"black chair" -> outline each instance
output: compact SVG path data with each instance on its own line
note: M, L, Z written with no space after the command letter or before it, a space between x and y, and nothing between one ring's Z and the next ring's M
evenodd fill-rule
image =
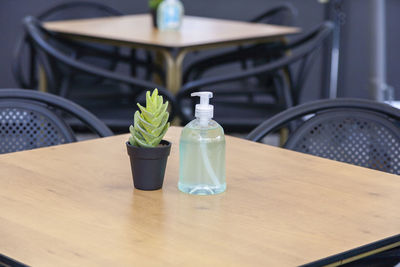
M267 62L282 56L277 49L271 49L284 44L280 41L263 44L244 46L240 46L235 49L212 55L192 62L185 70L183 76L183 82L185 83L189 81L199 79L207 72L211 71L215 68L236 63L239 63L243 70L247 68L248 64L255 65ZM248 22L259 23L265 23L270 24L292 26L297 15L297 11L290 3L284 3L273 7L252 19Z
M83 1L71 1L71 2L60 4L50 8L40 13L37 17L40 21L61 20L69 19L86 18L106 16L119 16L124 14L115 9L100 3ZM33 45L30 41L25 31L18 40L14 54L14 59L12 67L13 74L20 88L37 88L38 84L37 57ZM110 70L114 70L117 65L120 54L120 49L116 47L105 45L94 45L89 43L69 41L66 40L61 48L73 49L74 53L74 57L94 63ZM110 55L107 57L101 56L104 54Z
M181 116L184 124L191 120L193 116L194 102L189 99L191 93L195 91L203 91L205 90L214 92L215 115L216 120L221 123L225 130L229 132L248 132L254 128L267 118L281 111L298 104L300 99L301 92L312 65L319 49L332 32L333 26L331 22L325 22L304 36L292 41L285 45L277 47L280 53L287 55L269 63L225 75L215 76L195 81L190 82L184 85L176 97L181 110ZM272 80L268 90L260 88L258 84L263 76ZM271 91L275 94L276 98L271 96ZM238 82L243 82L243 85L237 85Z
M38 57L46 75L48 91L57 94L62 90L69 87L68 80L65 82L62 77L58 77L54 75L54 69L61 67L71 73L83 73L103 79L105 82L102 87L91 88L93 92L87 98L85 95L86 88L75 88L76 94L68 96L69 98L93 112L97 116L110 127L116 130L121 130L125 131L132 122L134 111L137 110L136 102L145 102L144 95L146 91L154 88L158 88L159 92L170 102L170 121L174 118L176 110L176 104L174 96L167 90L154 83L119 74L96 66L88 64L72 57L53 44L59 41L41 26L39 21L32 17L28 17L24 19L24 26L35 47ZM80 93L78 89L83 89Z
M283 128L290 129L289 137L284 143L283 147L293 150L356 165L383 171L400 175L400 110L394 108L389 105L373 101L356 99L335 99L333 100L320 100L300 105L289 109L263 122L246 137L253 141L260 141L267 135Z
M296 151L369 168L400 175L400 110L385 104L369 100L351 99L335 99L333 100L321 100L308 103L291 108L263 122L247 136L247 139L258 142L262 141L264 137L285 128L290 130L288 138L284 143L283 147ZM349 267L358 267L365 266L374 267L393 266L400 261L400 248L396 248L383 252L343 265Z
M75 133L71 127L66 122L65 118L73 118L78 120L93 132L100 137L104 137L113 135L110 129L102 122L92 114L78 105L66 99L51 94L35 91L23 89L0 89L0 153L6 153L73 142L77 141Z

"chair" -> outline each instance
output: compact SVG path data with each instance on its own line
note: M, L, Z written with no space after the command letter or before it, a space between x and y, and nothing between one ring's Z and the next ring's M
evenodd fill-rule
M285 54L283 57L268 63L245 70L241 70L233 73L205 78L184 84L177 96L177 100L181 110L181 117L184 124L192 119L194 107L193 106L194 102L189 99L190 94L195 91L202 91L206 90L214 92L215 116L216 120L221 123L225 130L229 132L249 132L267 118L287 108L298 104L300 100L301 92L318 50L330 35L334 26L329 22L325 22L308 33L297 39L277 48L280 53ZM268 90L259 88L260 77L268 77L271 81ZM275 94L277 99L271 96L271 91ZM238 82L243 83L238 86ZM231 82L235 82L234 86Z
M269 134L286 127L290 129L289 137L282 147L309 154L395 174L400 174L400 110L385 104L367 100L355 99L334 99L332 100L321 100L308 103L291 108L263 122L247 136L247 139L259 142Z
M114 135L109 128L91 113L74 103L70 101L60 97L46 93L23 89L0 89L0 153L6 153L73 142L77 141L76 136L74 132L64 119L64 116L72 117L79 120L94 133L101 137Z
M28 17L24 19L24 27L32 41L37 52L38 58L46 75L47 85L49 91L59 95L60 90L68 90L69 86L68 80L64 80L65 76L57 77L54 73L54 69L62 68L72 74L77 73L84 73L94 77L98 77L107 82L101 87L91 88L93 92L89 96L85 96L85 90L76 90L81 88L75 88L76 94L68 97L91 111L110 127L117 130L126 130L132 122L134 111L137 109L136 102L145 102L144 95L146 91L157 87L159 91L169 102L171 107L170 114L170 120L174 118L176 110L176 102L174 96L168 91L157 84L116 73L87 63L72 57L63 51L59 50L55 44L60 41L41 26L38 20L32 17Z
M271 53L271 49L283 44L281 41L271 43L245 46L240 46L235 49L200 59L193 62L187 67L183 75L183 82L185 83L192 80L196 80L202 77L204 73L212 70L217 67L222 67L220 66L236 63L240 63L242 69L246 69L249 63L256 64L260 64L260 57L264 63L283 56L275 48L275 53ZM297 15L297 11L290 3L283 3L271 8L259 15L248 21L254 23L263 23L279 25L285 25L289 26L293 25L295 18Z
M268 135L284 128L291 130L288 138L282 146L288 149L352 164L400 175L400 110L385 104L369 100L353 99L334 99L332 100L321 100L308 103L291 108L263 122L247 136L248 140L259 142ZM400 248L395 248L343 265L350 267L368 266L373 267L393 266L400 261Z
M64 3L50 8L40 13L37 17L40 21L59 20L65 19L84 18L107 16L119 16L124 14L115 9L99 3L82 1L71 1L73 2ZM14 52L14 59L12 67L12 72L20 88L28 88L32 89L37 88L38 84L37 79L38 75L37 70L37 56L33 47L25 31L17 42L16 48ZM118 60L117 58L120 54L120 49L116 47L105 45L95 45L82 42L78 42L68 41L68 49L74 49L76 59L80 58L89 62L96 62L96 64L113 71L117 65ZM102 57L103 52L112 55L107 58ZM63 47L67 46L64 43Z

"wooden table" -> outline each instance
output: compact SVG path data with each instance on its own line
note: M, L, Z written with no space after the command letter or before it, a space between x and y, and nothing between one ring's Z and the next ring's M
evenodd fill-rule
M184 16L182 27L179 32L167 31L162 32L155 29L152 25L150 14L141 14L139 15L131 15L125 16L50 22L46 22L44 25L48 30L55 31L71 38L101 42L114 45L123 45L135 48L151 49L160 52L165 59L166 64L167 82L167 88L174 92L179 91L181 84L181 73L183 59L188 52L201 49L243 44L268 42L286 35L299 32L299 28L226 20L189 16Z
M129 161L124 143L127 139L127 135L118 136L16 153L0 155L0 254L32 266L294 266L306 264L317 266L339 262L344 259L376 252L400 245L400 215L399 211L400 195L400 181L398 176L354 166L235 138L227 136L227 192L213 196L194 196L178 192L178 143L180 128L172 127L166 137L174 143L168 162L163 190L148 192L133 189Z

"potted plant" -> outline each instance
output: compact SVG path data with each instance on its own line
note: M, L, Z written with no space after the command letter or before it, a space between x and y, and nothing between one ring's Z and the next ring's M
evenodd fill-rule
M153 25L156 29L157 27L157 9L159 5L160 5L163 0L149 0L149 4L150 12L152 19Z
M167 110L168 106L168 101L164 102L163 97L158 94L158 90L155 88L152 94L148 90L146 94L146 108L138 103L139 110L134 113L134 125L129 126L130 134L129 141L126 143L128 154L130 158L134 187L143 190L156 190L162 188L167 160L171 147L170 141L162 140L170 125L168 121L169 115Z

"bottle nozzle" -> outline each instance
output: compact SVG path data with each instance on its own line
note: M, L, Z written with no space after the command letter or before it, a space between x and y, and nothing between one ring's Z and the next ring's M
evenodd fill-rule
M192 98L194 96L199 96L200 98L200 105L209 105L209 99L213 97L213 93L211 92L195 92L191 94Z
M199 96L200 98L200 104L196 104L195 114L196 118L205 119L211 119L213 116L213 106L211 105L209 105L209 99L213 97L213 93L211 92L195 92L191 94L192 98L194 96Z

